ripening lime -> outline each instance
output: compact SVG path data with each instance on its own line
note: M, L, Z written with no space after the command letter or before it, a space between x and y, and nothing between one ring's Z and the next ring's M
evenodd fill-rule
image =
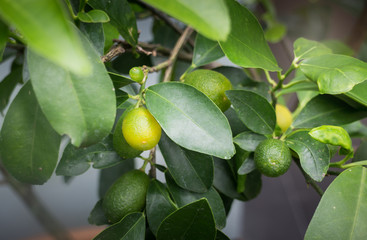
M138 212L143 210L145 206L145 200L148 187L150 179L145 173L139 170L133 170L123 175L114 182L108 190L103 198L102 207L107 218L110 223L116 223L129 213Z
M278 126L281 128L282 132L284 132L289 128L293 121L292 114L286 106L278 104L276 104L276 118Z
M232 89L232 85L230 81L226 77L220 73L212 70L199 69L192 72L187 75L184 79L184 83L188 84L196 88L203 93L208 97L224 112L229 108L231 104L229 100L225 95L225 91Z
M128 144L132 147L138 150L142 151L152 149L159 142L161 135L161 127L155 119L146 108L140 107L132 110L127 114L123 120L122 127L122 132L125 139Z
M283 141L276 139L267 139L260 143L256 149L254 157L255 164L258 170L263 174L270 177L277 177L285 173L289 169L291 162L291 153L287 145Z

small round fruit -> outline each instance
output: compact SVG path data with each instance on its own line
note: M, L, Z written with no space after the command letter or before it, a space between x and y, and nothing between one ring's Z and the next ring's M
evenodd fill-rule
M229 100L225 95L225 91L232 89L232 85L230 81L226 77L220 73L212 70L199 69L192 72L187 75L184 80L184 83L188 84L196 88L203 93L208 97L224 112L229 108L231 104Z
M129 74L132 80L136 82L141 83L144 78L144 74L143 70L139 67L134 67L130 69Z
M103 199L102 207L107 218L110 223L116 223L129 213L142 211L145 206L146 195L150 179L145 173L139 170L133 170L123 175L115 181L107 191Z
M139 150L143 151L151 149L159 142L161 135L161 127L155 119L148 110L142 107L140 107L132 110L126 115L123 121L122 126L122 132L125 139L128 144L132 147Z
M268 139L261 142L258 146L255 151L254 159L256 167L260 172L266 176L271 177L277 177L285 173L289 169L291 162L291 153L288 147L283 141L276 139Z
M278 126L281 128L282 132L284 132L289 128L292 123L293 120L292 115L288 108L286 106L278 104L276 104L276 118Z

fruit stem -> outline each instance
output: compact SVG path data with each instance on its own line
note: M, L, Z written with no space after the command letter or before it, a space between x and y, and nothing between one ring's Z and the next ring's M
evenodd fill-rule
M144 71L144 77L141 83L141 85L138 96L137 100L138 100L134 108L138 108L144 103L144 99L145 87L148 74L148 71Z

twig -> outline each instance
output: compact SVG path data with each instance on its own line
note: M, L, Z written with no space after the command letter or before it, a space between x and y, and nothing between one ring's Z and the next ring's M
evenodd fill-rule
M112 60L114 58L120 55L125 52L125 49L120 45L114 45L108 53L101 57L102 62L108 62Z
M71 240L72 238L66 230L50 213L44 206L35 194L32 189L31 185L21 183L17 181L12 177L9 174L4 167L0 163L0 170L6 180L13 189L23 201L36 218L42 225L55 239L60 240Z
M151 160L151 165L150 163L151 167L149 171L149 175L153 178L156 178L156 168L155 164L156 162L156 147L155 147L150 151L150 155L149 157Z

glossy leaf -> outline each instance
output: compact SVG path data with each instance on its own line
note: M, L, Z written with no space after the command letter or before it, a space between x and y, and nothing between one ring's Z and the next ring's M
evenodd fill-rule
M61 138L52 128L42 112L38 104L30 82L27 82L22 88L10 106L4 120L0 135L0 147L2 162L5 167L10 174L19 181L34 184L44 184L51 176L57 163L59 149Z
M319 90L321 93L336 94L344 93L350 91L355 85L364 81L367 79L367 63L361 61L355 58L344 55L332 54L323 55L314 57L305 60L300 64L300 68L303 73L310 79L318 83Z
M109 75L112 81L115 88L116 89L122 88L123 87L132 83L134 83L134 81L128 78L116 73L110 72L108 72Z
M326 144L320 142L314 139L309 135L307 130L302 130L295 132L286 138L286 142L287 146L297 153L299 157L302 168L310 177L316 181L320 182L324 177L329 167L330 159L329 150Z
M99 226L99 225L103 225L108 224L108 220L106 216L105 215L102 205L102 200L99 200L95 205L90 214L88 218L88 223L91 224Z
M104 36L103 27L102 23L85 23L81 22L79 26L79 28L85 35L92 44L99 54L99 56L102 56L104 52Z
M237 1L229 0L225 0L226 3L229 10L229 14L231 18L231 30L228 36L227 40L223 40L219 41L221 48L230 61L240 66L248 68L261 68L270 71L278 71L282 70L278 66L276 60L271 51L264 37L263 31L257 19L248 9L241 5Z
M353 152L352 141L348 133L344 128L337 126L328 125L324 125L316 128L314 128L309 132L310 136L316 140L326 144L330 144L336 146L341 146L344 153L347 154L350 152Z
M212 62L224 56L224 54L221 49L218 43L218 42L208 39L199 34L197 34L195 42L195 46L193 56L192 64L194 67L198 67Z
M366 186L367 178L367 170L363 167L355 167L346 170L342 173L333 181L325 192L306 231L305 240L318 239L335 239L352 240L367 239L367 233L365 230L365 224L367 220L367 215L363 213L367 212L367 190Z
M331 40L326 40L321 42L327 47L331 49L334 54L341 54L349 56L353 56L354 54L354 50L341 41L340 40L330 39Z
M206 192L211 186L213 182L213 178L214 170L213 161L212 157L207 155L192 151L182 148L176 144L163 132L159 144L159 146L165 161L171 173L173 178L178 185L183 188L196 192Z
M251 154L249 155L248 155L239 167L237 171L237 174L242 175L248 174L255 170L256 168L256 166L254 160L254 156L255 155Z
M250 131L245 131L236 136L233 140L234 142L235 143L244 150L251 152L254 152L259 143L267 139L264 135L257 134Z
M235 153L230 126L226 118L217 106L207 97L204 94L193 87L182 83L171 82L169 83L162 83L154 85L148 88L146 94L146 104L148 109L156 119L170 139L179 145L187 149L226 159L231 158Z
M293 43L294 48L294 52L295 60L296 62L302 59L307 59L311 57L319 56L332 53L332 50L327 47L323 44L316 41L309 40L304 38L299 38Z
M110 19L111 24L116 27L121 35L127 42L133 46L137 45L138 39L138 35L136 22L135 15L130 6L127 0L89 0L87 3L95 9L101 10L107 13Z
M248 129L244 124L238 117L234 109L233 108L229 108L228 110L224 112L224 113L228 120L230 125L233 136L234 136L244 131L248 131Z
M110 21L110 19L108 15L103 11L99 10L92 10L88 12L79 12L77 15L78 19L83 22L88 23L105 23Z
M72 144L76 146L94 144L100 141L109 134L115 119L116 103L113 85L104 66L95 50L84 36L80 35L84 46L93 64L93 77L87 77L74 74L56 65L32 51L28 50L27 55L27 61L33 87L42 110L53 127L60 135L67 134L71 139Z
M171 194L176 203L177 203L178 207L182 207L193 202L202 198L206 198L208 201L213 213L217 228L221 229L225 227L226 223L226 215L224 206L221 198L217 191L212 187L206 192L202 193L195 193L181 188L177 186L170 174L167 171L165 175L168 187Z
M215 239L216 233L215 223L212 212L209 205L208 201L205 199L201 199L185 206L177 210L170 215L163 221L158 230L157 237L158 240L165 240L180 239L184 240L201 239Z
M131 213L118 222L114 224L107 228L95 237L94 240L108 240L112 239L117 240L132 240L130 239L139 240L145 240L145 228L146 230L145 222L145 218L143 213Z
M298 115L292 124L293 127L298 128L311 128L323 125L341 125L353 122L363 118L367 116L367 111L363 111L355 109L350 106L344 102L332 96L326 95L319 95L310 100Z
M365 81L361 83L354 86L352 90L344 94L347 96L357 102L367 107L367 93L366 95L367 89L367 81Z
M203 0L199 1L193 0L145 0L143 1L165 12L175 18L191 26L201 34L210 39L215 40L225 40L230 32L230 19L228 11L224 0Z
M114 150L112 142L112 135L109 135L106 139L94 145L87 147L78 148L71 144L68 144L65 149L62 157L57 167L56 172L57 175L70 176L74 176L79 175L87 171L92 164L94 168L101 169L109 167L117 164L121 162L122 160Z
M82 43L76 31L69 22L67 12L60 1L39 0L36 2L25 0L11 1L13 0L4 0L0 2L0 14L2 18L17 28L17 29L24 37L25 42L29 45L29 47L40 55L65 68L77 74L90 75L92 72L92 64L88 58Z
M276 117L274 108L271 105L265 98L253 92L244 90L230 90L225 92L227 96L231 102L239 117L246 126L251 130L256 133L263 134L269 134L273 133L276 123Z
M9 102L10 97L13 91L17 84L22 82L22 67L18 67L14 69L0 82L0 112L4 112L3 111L8 104Z
M155 179L156 180L152 180L148 187L146 201L146 211L147 217L149 224L150 229L155 236L162 221L169 215L178 209L171 199L166 187L162 183Z

